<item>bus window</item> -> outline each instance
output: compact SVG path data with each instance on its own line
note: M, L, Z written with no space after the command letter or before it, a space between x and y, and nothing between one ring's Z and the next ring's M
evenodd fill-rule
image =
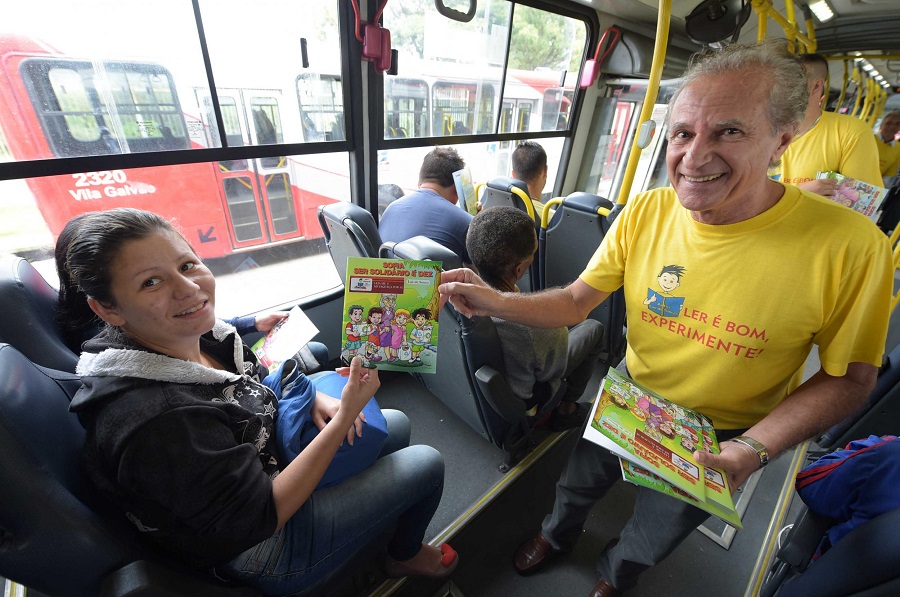
M171 75L161 66L135 63L97 63L64 59L35 57L22 60L19 69L29 91L29 96L54 156L67 157L181 149L189 147L185 125Z
M506 131L551 130L565 130L581 62L585 51L586 30L585 22L526 6L516 5L511 30L508 66L503 93L503 105L515 107L511 118L512 127Z
M443 136L472 134L476 132L489 132L492 120L494 97L493 86L476 83L467 83L439 81L433 85L432 96L433 113L432 128Z
M429 136L428 122L429 102L428 83L420 79L409 79L385 77L385 102L384 111L385 115L384 134L385 138L405 138Z
M346 136L344 125L343 94L340 77L334 75L304 74L297 78L297 87L304 140L308 142L321 141L337 141L344 140Z

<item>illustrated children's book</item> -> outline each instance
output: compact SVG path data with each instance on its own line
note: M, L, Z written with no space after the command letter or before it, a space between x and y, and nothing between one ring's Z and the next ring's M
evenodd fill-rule
M289 313L287 318L281 320L262 338L252 345L251 349L262 364L272 371L278 368L282 362L292 357L318 333L318 329L299 307L294 307Z
M434 373L436 368L438 333L439 291L442 262L350 257L347 262L341 359L348 364L354 355L362 357L364 366L377 369L421 373Z
M472 180L471 174L468 168L464 168L453 173L453 178L460 203L467 212L473 216L477 214L477 199L475 189Z
M836 172L818 172L816 179L822 179L829 178L837 180L839 185L830 199L867 216L873 216L888 193L886 189L844 176Z
M626 480L664 493L695 505L737 527L741 527L740 519L735 509L726 477L721 470L702 466L695 461L693 454L697 449L718 453L719 447L711 422L701 414L672 403L643 387L615 369L611 369L603 380L591 414L590 423L585 430L583 437L609 450L622 459L623 475Z

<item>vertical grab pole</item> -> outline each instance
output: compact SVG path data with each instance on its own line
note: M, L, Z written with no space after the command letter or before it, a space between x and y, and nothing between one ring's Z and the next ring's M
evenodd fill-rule
M650 120L657 95L666 54L671 15L671 0L659 0L659 8L654 52L650 75L646 92L640 115L640 125ZM617 204L624 206L627 202L634 179L642 149L638 145L638 135L635 133L619 194Z
M843 84L839 98L836 105L835 112L840 113L841 108L842 108L849 82L849 77L848 60L844 59L843 62L844 71L843 74Z

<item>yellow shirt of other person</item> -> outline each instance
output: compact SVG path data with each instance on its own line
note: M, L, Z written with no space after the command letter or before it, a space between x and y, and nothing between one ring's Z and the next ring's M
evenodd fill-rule
M814 343L819 347L820 362L828 374L842 377L852 361L880 366L886 337L892 287L891 253L888 239L868 218L822 197L785 184L785 194L774 207L748 220L729 225L705 225L695 221L670 187L641 193L625 207L580 278L595 289L611 292L624 284L628 330L627 366L632 378L668 399L709 416L717 429L748 428L763 418L800 384L805 361Z
M892 177L896 175L900 169L900 142L895 141L891 143L886 143L882 141L879 135L875 135L876 143L878 149L879 159L879 164L882 177Z
M858 118L825 111L811 129L793 140L783 156L780 165L770 170L769 175L774 180L794 185L815 179L818 172L834 171L854 179L881 187L883 183L878 163L878 151L870 127Z

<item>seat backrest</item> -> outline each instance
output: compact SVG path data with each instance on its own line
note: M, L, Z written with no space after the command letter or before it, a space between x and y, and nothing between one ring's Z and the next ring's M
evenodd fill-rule
M55 595L81 595L98 594L101 581L110 572L138 558L143 553L136 541L136 531L116 526L88 506L91 497L79 463L85 433L76 416L68 411L69 403L81 382L75 375L38 368L9 344L0 344L0 479L0 575L45 593Z
M77 375L37 366L10 344L0 343L0 487L0 576L47 595L81 597L85 595L204 595L258 596L258 591L244 587L222 585L210 577L185 568L169 560L144 543L136 530L117 509L107 504L92 491L80 465L85 433L76 415L68 411L70 402L81 383Z
M524 181L509 177L499 177L486 182L484 193L481 199L482 209L497 206L510 206L525 212L535 221L536 232L540 225L540 214L536 213L534 206L529 196L527 185ZM519 289L524 292L534 291L540 288L537 261L537 255L535 255L535 261L517 282Z
M541 289L569 285L582 273L612 225L605 216L606 210L612 209L613 205L609 200L591 193L575 192L564 198L546 229L541 229L539 236L538 266ZM619 289L587 316L601 322L606 330L603 340L604 361L614 366L624 347L625 302L623 289Z
M74 372L78 357L76 353L80 348L67 345L62 328L57 317L58 293L28 261L19 257L2 257L0 264L0 341L13 345L30 360L43 366L58 370Z
M346 284L346 265L348 257L377 257L379 248L382 243L376 222L371 214L361 207L349 202L342 202L319 206L318 217L330 254L342 281Z
M505 369L500 339L493 321L488 317L468 318L460 314L448 303L440 313L437 344L440 355L435 373L416 375L423 385L480 435L504 450L513 450L528 430L530 420L539 420L540 416L528 419L524 401L514 395L505 380ZM442 260L444 270L458 267L459 259L452 251L425 237L420 236L398 243L386 243L382 249L383 256L387 250L400 259ZM549 411L558 401L559 392L541 408L541 412Z

